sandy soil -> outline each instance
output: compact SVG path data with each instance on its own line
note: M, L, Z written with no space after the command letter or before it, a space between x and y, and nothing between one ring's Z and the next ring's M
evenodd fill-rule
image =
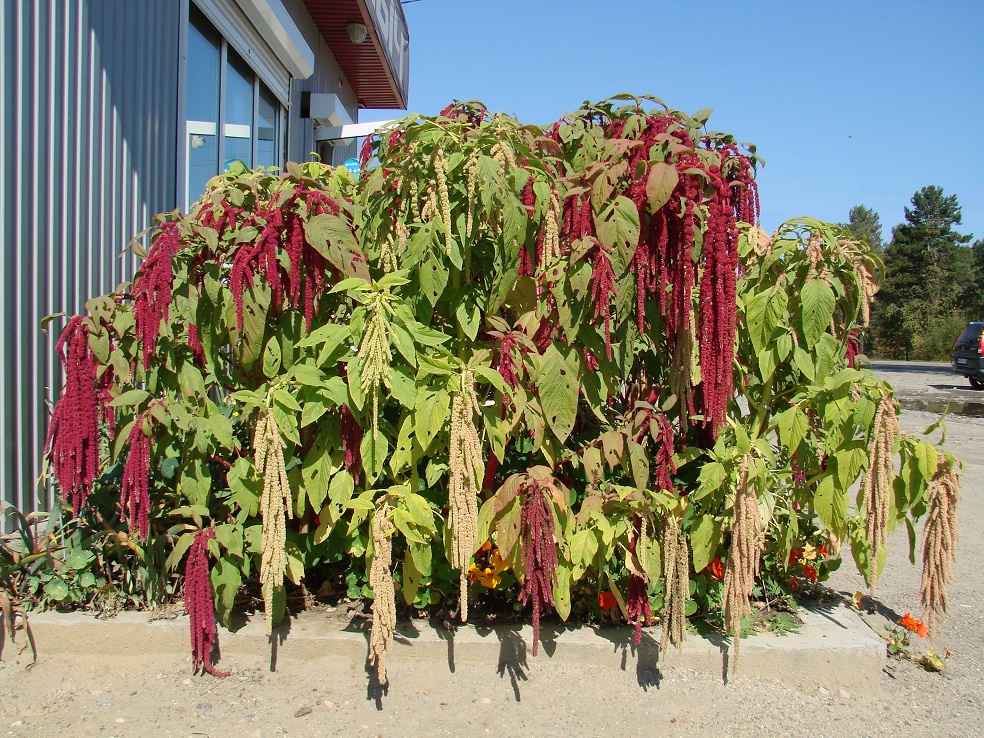
M13 662L0 666L0 734L102 736L539 735L794 736L984 736L984 577L977 562L983 560L984 419L954 416L947 421L947 444L967 465L960 514L961 536L950 615L944 620L935 643L919 643L917 647L951 651L943 674L930 674L910 663L886 660L880 698L824 691L800 692L773 680L739 675L724 685L720 675L666 668L661 678L630 663L622 670L554 662L519 651L502 664L461 662L452 671L446 663L391 664L391 687L386 695L371 692L361 663L333 661L320 657L281 659L275 672L266 658L226 654L221 667L233 670L230 678L192 677L186 655L167 653L150 661L140 654L146 644L121 643L117 656L44 656L29 671ZM873 602L880 614L869 619L873 629L909 610L918 615L919 569L908 562L906 534L901 530L891 541L888 562ZM959 399L963 402L984 401L984 393L973 393L943 365L875 365L876 371L891 380L905 400ZM919 432L936 418L930 412L906 411L901 422L907 431ZM847 594L862 588L860 579L846 566L830 584Z

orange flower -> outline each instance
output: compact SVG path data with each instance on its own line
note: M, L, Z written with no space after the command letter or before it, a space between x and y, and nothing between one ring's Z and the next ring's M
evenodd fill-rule
M603 609L610 609L615 607L617 603L616 599L613 593L609 591L599 593L599 606Z
M489 561L490 565L495 574L499 574L504 571L508 570L510 568L508 563L502 559L498 549L497 549L492 552Z
M899 619L898 624L910 631L915 632L918 630L919 622L907 612Z
M804 565L803 568L806 578L810 580L812 584L817 584L818 578L817 571L815 567L808 565Z
M713 580L720 581L724 578L724 566L720 555L718 555L707 567L708 572Z
M916 622L916 631L917 635L921 638L928 638L928 626L921 620Z

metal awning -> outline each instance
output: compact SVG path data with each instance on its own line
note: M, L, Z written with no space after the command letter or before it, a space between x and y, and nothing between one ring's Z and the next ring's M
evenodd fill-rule
M409 75L409 36L407 23L399 0L304 0L306 6L357 96L360 107L400 109L407 109ZM369 34L363 43L355 44L350 39L345 25L356 23L366 26Z

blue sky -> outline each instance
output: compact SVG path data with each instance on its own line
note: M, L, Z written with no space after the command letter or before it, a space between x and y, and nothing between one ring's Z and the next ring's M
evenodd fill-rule
M770 230L787 218L803 214L843 223L853 205L864 204L879 212L886 241L913 194L924 185L938 185L958 198L963 210L962 232L984 238L984 119L984 4L981 0L812 2L666 2L662 0L423 0L403 5L410 29L410 109L433 116L452 99L476 99L529 123L547 124L587 100L597 100L619 92L657 95L672 107L690 112L706 107L714 110L708 126L756 144L767 165L759 173L763 226ZM360 120L393 118L393 111L361 111Z

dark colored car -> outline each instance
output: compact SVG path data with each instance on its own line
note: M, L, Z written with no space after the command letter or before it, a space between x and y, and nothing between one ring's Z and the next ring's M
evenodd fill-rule
M984 322L971 322L963 331L957 339L951 357L952 370L969 378L970 383L974 389L984 389Z

